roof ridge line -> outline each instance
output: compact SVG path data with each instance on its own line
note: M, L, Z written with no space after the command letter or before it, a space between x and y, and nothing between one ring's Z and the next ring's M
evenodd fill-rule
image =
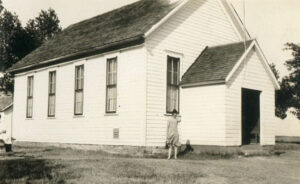
M162 25L170 18L175 14L184 6L189 2L191 1L189 0L178 0L178 1L173 3L175 7L174 9L173 9L167 14L158 22L152 26L149 30L144 33L144 37L148 37L150 35Z
M42 65L43 64L50 63L63 59L70 57L76 56L78 55L103 49L110 46L114 46L113 44L124 42L124 41L129 40L129 41L133 39L141 39L142 37L142 35L138 35L138 36L131 37L124 39L121 40L116 42L111 42L106 44L102 46L96 47L91 47L91 50L86 49L82 51L69 54L65 55L50 59L42 61L41 62L29 65L20 67L15 69L13 68L12 67L7 70L9 72L15 72L21 70L25 68L30 68L34 66Z
M66 27L65 29L67 29L77 25L78 24L82 24L80 23L86 22L90 20L100 16L105 16L103 15L108 14L115 11L119 11L124 8L140 2L142 0L138 0L138 1L125 5L109 10L108 11L101 14L96 15L89 18L87 18L83 20L72 24Z

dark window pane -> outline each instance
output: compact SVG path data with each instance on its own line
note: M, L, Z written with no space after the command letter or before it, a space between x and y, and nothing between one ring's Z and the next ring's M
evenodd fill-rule
M33 113L33 99L32 98L28 98L27 101L27 118L31 118Z
M29 76L27 79L27 100L26 113L26 117L28 118L32 118L33 110L33 76Z
M49 73L49 89L48 106L48 116L50 117L54 117L55 115L55 101L56 85L56 72L54 71Z
M76 66L75 70L75 90L74 111L75 115L82 115L83 113L83 97L84 79L84 66L82 65L78 66Z
M168 86L167 99L167 108L168 112L172 112L175 108L178 112L178 100L179 90L177 86Z
M179 79L180 73L179 66L180 62L179 58L175 58L168 56L167 67L167 112L171 113L174 109L178 111L179 111Z
M75 93L75 113L76 115L84 113L83 112L83 92L81 91L79 91Z
M48 115L51 116L55 116L55 97L56 96L53 95L49 96L49 106Z
M117 58L107 59L107 74L106 99L106 112L116 112L117 108Z
M107 112L114 112L116 111L117 103L117 93L116 86L109 86L111 87L107 87L107 109L106 107Z

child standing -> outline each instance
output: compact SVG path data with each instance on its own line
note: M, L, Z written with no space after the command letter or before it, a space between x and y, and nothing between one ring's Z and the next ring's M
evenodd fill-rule
M172 151L174 148L174 158L177 159L178 148L180 145L179 138L178 127L178 123L182 120L176 115L178 114L177 110L174 109L172 113L172 117L168 120L167 127L167 143L169 147L168 158L169 160L171 157Z

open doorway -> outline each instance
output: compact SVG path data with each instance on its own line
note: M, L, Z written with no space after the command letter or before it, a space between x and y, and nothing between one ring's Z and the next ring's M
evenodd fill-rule
M251 144L256 144L260 143L260 93L262 92L255 90L247 89L243 88L242 91L242 145Z

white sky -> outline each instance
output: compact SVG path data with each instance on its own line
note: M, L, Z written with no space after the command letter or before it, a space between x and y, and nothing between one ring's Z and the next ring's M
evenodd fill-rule
M281 76L286 75L287 71L283 63L292 56L289 51L283 51L284 45L287 42L300 43L300 15L299 11L300 5L300 0L245 0L246 6L246 26L252 37L257 39L261 46L267 58L270 63L275 63L280 72ZM47 10L50 7L54 9L58 15L63 28L80 21L103 13L121 6L137 1L138 0L3 0L4 7L18 15L24 26L29 19L32 19L37 16L41 9ZM243 0L230 0L243 20Z
M252 37L257 38L269 61L275 63L279 69L281 74L286 74L286 71L283 62L290 57L290 52L282 50L285 42L293 42L300 43L300 15L299 10L300 4L300 0L245 0L246 4L246 25ZM15 11L24 25L29 19L37 16L41 9L47 9L51 6L56 11L63 27L64 28L71 24L94 16L126 4L132 3L137 0L54 0L3 0L4 7L13 12ZM242 4L243 0L230 0L233 4L243 20L243 8Z
M283 66L284 61L290 58L290 52L282 50L286 42L291 42L300 43L300 15L299 11L300 5L300 0L245 0L246 4L246 25L252 37L258 39L259 42L265 54L269 61L275 63L280 71L281 76L287 74L287 72L284 65ZM41 9L47 9L51 6L56 11L61 22L62 27L64 28L73 23L86 19L127 4L137 1L138 0L3 0L4 6L9 10L16 13L21 21L25 25L28 20L37 16ZM243 8L242 4L243 0L230 0L240 15L243 20Z

